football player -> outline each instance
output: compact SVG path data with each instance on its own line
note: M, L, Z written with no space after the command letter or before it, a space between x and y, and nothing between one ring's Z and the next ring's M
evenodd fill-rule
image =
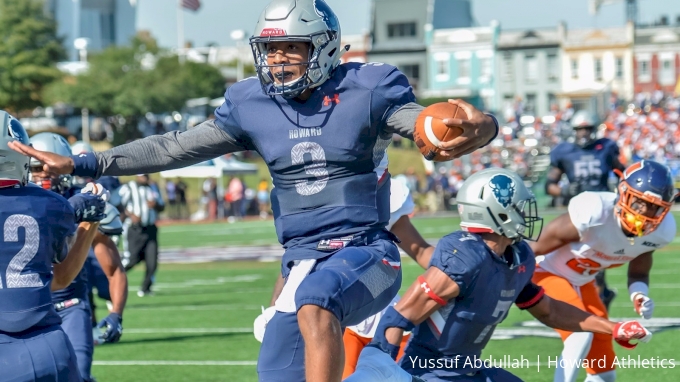
M99 222L103 216L105 204L100 197L87 193L79 193L67 200L60 196L29 183L29 158L14 152L7 147L7 143L16 140L29 145L29 138L21 124L7 113L0 110L0 225L2 229L0 248L0 359L3 366L0 375L0 381L44 381L75 382L82 381L76 365L76 354L60 325L62 321L53 304L50 290L63 288L75 278L84 263Z
M481 361L481 354L497 325L504 320L512 304L528 311L546 325L576 332L594 332L613 337L618 341L632 347L631 340L648 341L652 335L636 321L612 322L545 295L543 289L531 281L536 263L532 250L526 242L540 236L543 218L538 217L535 198L517 174L498 168L490 168L474 174L465 181L457 196L462 229L443 237L438 243L426 272L417 279L395 306L389 307L379 323L373 341L362 353L355 373L344 381L411 381L411 375L423 381L489 381L504 382L521 380L502 368L486 368ZM412 331L411 338L397 368L392 360L396 357L404 331Z
M62 319L62 326L75 350L79 370L83 380L90 381L94 342L92 324L92 316L88 295L90 289L88 274L92 266L90 257L72 282L60 289L53 292L52 297L55 309ZM116 226L122 227L119 221L115 223L118 211L108 203L104 211L109 214L102 219L106 224L100 225L93 239L94 253L111 275L111 282L113 310L98 326L103 329L102 337L105 341L116 342L122 333L122 314L127 294L127 279L115 247L104 233ZM71 175L41 177L42 165L37 161L31 158L30 165L32 181L58 194L67 196L79 193L81 188L72 186ZM71 150L67 141L59 135L52 133L39 133L30 139L32 146L39 150L64 155L71 155ZM88 190L89 185L84 190Z
M123 225L120 218L120 214L115 206L119 204L119 194L120 182L117 177L109 176L103 176L98 179L99 183L112 194L106 209L106 216L100 223L99 231L94 240L93 248L88 255L86 266L88 267L88 284L89 290L88 295L94 331L95 343L99 336L105 342L117 342L122 333L111 333L106 330L102 333L100 329L104 327L113 328L117 327L111 320L121 316L127 299L127 278L117 246L118 237L123 233ZM96 287L98 297L107 301L109 311L118 316L110 316L100 322L96 319L96 308L93 291ZM82 141L77 141L71 147L72 156L95 151L91 145ZM76 177L76 183L84 184L93 180L90 178ZM99 259L104 263L103 267Z
M599 122L589 111L581 110L574 114L570 121L574 134L574 142L563 142L557 145L550 154L551 164L546 183L546 193L555 197L562 197L566 205L573 196L585 191L609 191L608 179L612 172L622 172L626 167L620 162L619 148L615 142L607 138L596 139L596 132ZM604 271L597 274L597 284L600 295L607 309L616 296L616 292L607 287ZM560 187L559 183L564 173L569 182Z
M391 182L390 205L390 219L386 228L396 235L400 240L398 246L403 250L423 268L426 269L434 249L418 232L411 222L409 215L413 213L414 203L404 177L395 177ZM346 378L354 372L360 354L363 349L373 338L377 325L385 310L367 318L358 324L346 327L343 336L343 340L345 360L342 379ZM254 334L256 339L261 342L268 322L273 316L276 310L274 306L277 298L280 294L284 284L284 279L279 275L272 298L270 307L263 310L262 314L257 317L254 323ZM401 356L409 336L405 334L400 351ZM389 305L393 305L400 300L398 294Z
M401 279L398 250L393 235L384 229L389 219L389 179L386 150L394 132L412 140L416 120L424 108L417 104L407 78L396 67L380 63L340 63L340 58L350 47L341 45L340 21L323 0L272 0L260 16L250 42L254 57L257 76L240 81L227 89L224 102L214 113L216 117L186 131L152 136L105 151L67 157L41 152L20 144L13 144L12 148L43 161L46 172L96 177L103 175L132 175L183 167L237 151L256 150L268 166L275 186L271 196L278 238L286 250L282 260L282 274L288 279L277 304L277 312L268 325L278 329L266 331L258 361L258 373L261 381L340 381L343 368L342 327L356 324L386 307L399 290ZM499 128L493 116L484 114L465 102L450 100L465 110L468 119L451 118L444 121L448 126L462 126L462 135L441 144L447 158L460 157L485 145L495 137Z
M628 263L628 282L631 301L636 312L645 319L652 318L654 303L649 297L649 275L652 265L652 253L672 241L676 232L676 225L673 215L668 213L675 196L673 181L668 168L656 162L644 160L631 165L623 173L618 188L618 194L611 192L585 192L575 197L570 201L567 212L550 223L538 241L532 244L538 264L534 279L535 283L543 287L547 295L602 317L607 317L607 312L596 290L594 280L596 273L607 268L617 267ZM594 360L612 360L615 356L611 338L604 334L574 333L570 330L558 330L564 342L562 358L570 360L587 358L593 367L587 369L588 376L587 381L615 381L614 365L606 362L599 363ZM556 370L555 381L575 381L578 371L574 366ZM565 361L564 365L571 366L575 364Z

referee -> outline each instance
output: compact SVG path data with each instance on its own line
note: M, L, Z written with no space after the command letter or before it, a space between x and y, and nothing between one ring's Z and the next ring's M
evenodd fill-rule
M122 186L119 191L120 199L120 208L125 217L127 250L129 257L125 262L125 271L129 270L143 260L146 264L146 274L137 295L141 297L153 294L151 289L158 262L158 243L157 238L158 230L156 225L157 213L163 210L164 204L160 194L150 186L148 174L140 174L132 181Z

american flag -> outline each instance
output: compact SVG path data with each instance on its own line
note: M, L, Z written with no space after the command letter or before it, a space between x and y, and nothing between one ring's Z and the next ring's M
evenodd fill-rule
M185 8L189 9L193 11L196 11L201 7L200 0L181 0L180 3L183 8Z

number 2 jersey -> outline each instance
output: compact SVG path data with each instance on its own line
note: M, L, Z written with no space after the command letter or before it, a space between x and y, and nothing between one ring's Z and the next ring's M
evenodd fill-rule
M22 187L0 189L0 226L2 227L0 241L0 332L17 333L33 328L60 324L61 320L55 311L52 301L51 288L52 276L52 263L62 261L67 253L66 238L75 234L76 225L74 212L68 201L60 195L33 185Z
M270 192L278 240L288 249L297 246L295 251L286 251L283 263L298 259L326 257L328 253L319 252L312 244L324 239L336 238L384 228L388 222L390 192L386 150L393 134L386 132L387 120L399 108L416 100L406 77L392 65L347 63L339 66L328 80L314 90L305 102L281 97L264 95L256 78L247 79L230 86L225 95L225 103L215 111L216 124L234 138L243 149L256 150L266 162L273 179L274 189Z
M579 242L573 243L563 246L544 256L538 256L537 261L539 265L538 271L543 270L567 279L570 283L576 286L581 286L594 280L596 273L603 269L617 267L629 262L644 253L656 250L669 244L674 238L676 231L676 223L672 214L667 214L656 230L648 235L637 237L629 237L624 234L614 210L617 199L617 194L610 192L585 192L571 199L568 208L569 215L581 238Z

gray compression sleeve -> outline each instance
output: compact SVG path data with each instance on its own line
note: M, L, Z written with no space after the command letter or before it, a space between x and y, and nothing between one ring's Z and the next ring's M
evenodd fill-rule
M397 110L388 118L385 132L390 133L395 133L403 137L413 140L413 134L417 117L424 108L423 106L415 103L408 103Z
M174 131L161 135L155 135L119 146L103 152L95 153L97 161L97 178L103 175L119 176L146 173L151 173L184 167L205 161L225 154L245 150L238 142L223 130L216 125L214 120L208 120L185 132Z

